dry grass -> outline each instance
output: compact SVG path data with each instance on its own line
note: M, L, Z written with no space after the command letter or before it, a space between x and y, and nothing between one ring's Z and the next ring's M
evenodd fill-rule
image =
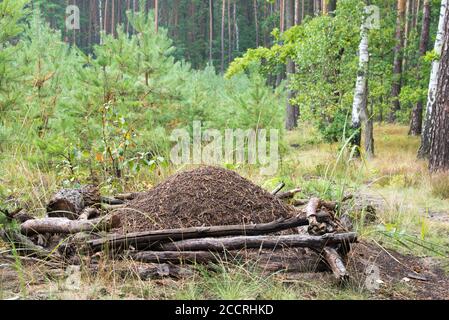
M358 192L376 197L384 201L384 208L378 211L378 223L438 245L448 245L449 229L449 177L445 175L432 176L428 173L426 161L417 160L416 155L420 139L407 136L408 127L393 125L375 125L376 158L369 160L352 160L346 152L339 154L339 144L323 144L315 131L306 125L297 131L287 134L286 141L291 146L283 159L279 174L274 177L260 176L258 168L243 166L233 167L237 172L269 190L281 181L285 181L288 187L301 186L304 192L298 197L305 197L316 194L325 198L337 198L345 193ZM202 299L207 298L266 299L361 299L370 296L356 285L343 290L333 285L327 277L292 279L286 279L280 276L267 277L259 274L250 267L220 266L221 271L213 273L203 272L193 278L180 281L166 280L141 281L132 277L123 280L115 274L116 264L105 261L106 267L97 273L83 273L80 290L68 290L65 285L65 276L49 275L44 267L23 265L25 286L28 296L49 299L123 299L127 298L148 299ZM24 207L38 216L43 214L45 205L51 193L66 182L85 182L90 177L84 171L73 177L66 171L37 167L15 156L0 160L0 205ZM176 168L168 167L149 172L142 172L132 179L102 184L104 194L123 190L138 191L150 188L174 172ZM361 223L356 225L362 237L379 239L375 226L366 226ZM9 297L20 294L20 285L10 290L0 283L0 297ZM419 246L411 248L413 253L423 255L434 255L428 250ZM411 252L393 241L389 242L384 238L384 245ZM431 217L432 212L439 212L440 221Z

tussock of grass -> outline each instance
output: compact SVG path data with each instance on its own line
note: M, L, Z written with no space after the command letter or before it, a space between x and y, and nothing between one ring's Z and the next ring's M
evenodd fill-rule
M449 199L449 173L438 173L440 174L435 174L431 179L431 191L433 196L438 198L441 199L445 200Z

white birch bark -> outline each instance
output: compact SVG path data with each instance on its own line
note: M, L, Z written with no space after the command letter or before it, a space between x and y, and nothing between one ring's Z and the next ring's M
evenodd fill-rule
M352 128L360 128L362 118L366 118L365 106L367 89L367 78L369 58L369 54L368 47L369 43L368 36L368 29L364 20L361 27L361 41L359 45L359 64L354 97L353 101L352 114Z

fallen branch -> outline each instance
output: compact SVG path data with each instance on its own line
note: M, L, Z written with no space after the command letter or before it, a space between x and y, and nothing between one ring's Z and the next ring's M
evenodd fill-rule
M275 189L270 193L273 195L275 195L279 193L281 189L282 190L285 186L285 184L286 183L282 182L281 183L277 185Z
M288 219L284 218L268 223L263 224L241 225L201 227L196 227L180 229L158 230L144 232L132 233L124 235L115 235L105 238L92 240L87 242L88 249L95 252L99 251L106 247L112 250L125 250L131 246L138 250L146 250L156 243L161 242L175 241L211 237L264 235L301 226L308 225L308 221L305 215L303 214ZM321 214L316 216L319 222L330 218L329 214Z
M53 234L59 233L66 234L73 234L81 232L107 231L120 225L120 218L116 215L110 215L92 220L71 220L64 218L49 218L30 220L27 221L21 225L21 233L27 235L44 234L48 233Z
M135 192L133 193L128 193L118 194L114 196L114 198L120 200L124 201L127 200L131 200L135 199L138 195L142 194L144 192Z
M78 220L89 220L97 218L100 216L100 212L99 210L95 208L89 207L90 208L86 208L83 210L78 218Z
M276 194L276 197L280 199L286 199L291 198L296 194L300 192L301 192L301 190L300 188L296 188L288 191Z
M171 243L163 243L159 245L159 249L163 251L209 251L222 252L232 250L236 250L253 248L262 249L279 249L285 247L305 247L319 249L329 245L347 242L351 243L357 241L356 233L342 233L340 234L326 234L321 236L299 235L267 236L244 236L228 238L209 238L185 240Z
M83 209L86 207L100 203L101 201L100 193L98 188L94 186L89 185L79 189L63 189L54 194L47 206L48 217L64 217L73 220L77 219Z
M316 198L311 198L305 208L308 222L308 230L309 234L316 235L321 235L326 233L327 225L326 223L320 223L317 219L317 211L320 206L320 199Z
M346 269L342 259L341 257L335 249L330 247L325 247L323 250L322 255L324 259L336 278L337 279L342 282L349 280L349 275Z
M136 261L150 263L181 263L185 262L194 263L205 263L220 260L219 256L210 252L205 251L193 252L185 251L181 252L177 251L143 251L139 252L135 252L129 253L129 257Z

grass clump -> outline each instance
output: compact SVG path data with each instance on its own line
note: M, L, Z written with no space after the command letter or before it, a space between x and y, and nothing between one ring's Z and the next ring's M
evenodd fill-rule
M434 175L431 179L431 192L433 196L443 200L445 200L449 199L449 173L441 173Z

